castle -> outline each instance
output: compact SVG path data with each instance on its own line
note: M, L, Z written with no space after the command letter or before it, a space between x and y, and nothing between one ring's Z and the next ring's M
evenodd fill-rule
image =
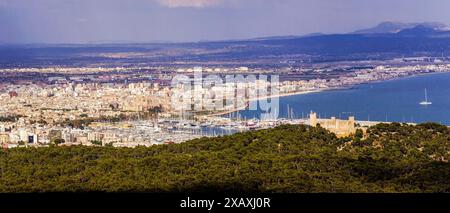
M338 136L343 137L353 134L356 132L355 122L355 118L354 116L350 116L348 120L344 120L336 119L336 117L332 117L331 119L318 119L317 117L317 113L313 112L311 112L309 118L309 122L311 126L317 126L318 123L321 127L322 127L334 133Z

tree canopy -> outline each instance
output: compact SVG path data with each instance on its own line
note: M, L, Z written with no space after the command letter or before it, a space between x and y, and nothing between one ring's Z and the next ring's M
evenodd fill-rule
M359 132L355 136L340 138L320 127L313 127L302 125L287 125L265 130L245 132L229 136L196 139L185 143L147 147L125 148L73 146L54 146L46 148L14 148L0 151L0 192L59 192L63 191L76 192L94 191L115 192L214 192L219 191L242 192L404 192L450 192L450 167L449 163L450 133L447 127L436 124L424 124L415 126L394 123L377 125L368 129L366 135Z

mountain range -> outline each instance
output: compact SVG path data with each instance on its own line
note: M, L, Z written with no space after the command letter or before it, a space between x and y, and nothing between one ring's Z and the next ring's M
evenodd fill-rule
M449 30L448 26L444 24L436 22L412 23L392 22L391 22L383 22L374 27L355 31L354 34L366 34L387 33L397 33L403 30L414 28L419 26L432 29L438 31L444 31Z
M233 61L233 60L279 58L290 59L309 58L313 57L322 61L351 60L384 59L407 56L446 56L450 55L450 32L445 25L437 23L415 23L405 24L401 23L385 22L371 28L350 33L342 34L314 34L299 36L282 36L233 41L203 42L188 44L191 47L219 50L225 50L214 53L210 53L202 55L195 55L196 60L215 60L219 59Z
M13 59L20 59L19 62L33 60L46 60L46 63L52 62L52 58L62 59L67 58L77 62L82 61L102 60L110 62L112 58L106 57L107 53L124 53L128 52L141 53L149 57L141 57L144 62L193 61L199 62L218 61L230 61L237 62L273 59L304 60L332 61L349 60L387 59L406 56L450 56L450 30L446 25L438 23L408 23L384 22L374 27L344 34L312 34L300 36L282 36L240 40L193 42L189 43L117 44L53 45L32 45L14 46L0 45L0 62L9 62ZM129 57L134 62L140 59Z

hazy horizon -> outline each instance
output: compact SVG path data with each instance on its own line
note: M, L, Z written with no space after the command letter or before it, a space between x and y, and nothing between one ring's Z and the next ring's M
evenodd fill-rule
M450 26L450 14L447 10L450 6L450 1L444 0L382 0L378 1L360 0L251 0L244 1L236 0L132 0L125 2L118 0L45 0L38 1L26 0L0 0L0 43L12 44L33 43L131 43L164 42L186 42L245 39L276 36L303 35L313 33L345 33L374 26L384 21L403 22L440 22Z

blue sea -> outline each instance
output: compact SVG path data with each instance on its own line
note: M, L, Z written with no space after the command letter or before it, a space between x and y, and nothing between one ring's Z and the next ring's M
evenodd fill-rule
M396 122L411 122L416 123L433 122L450 125L450 73L440 73L415 76L399 79L358 85L350 89L336 90L314 93L281 97L278 111L280 118L288 118L288 107L292 109L289 117L298 118L306 118L310 111L317 112L320 117L327 118L334 116L338 118L346 119L350 116L355 116L357 120L383 121ZM232 115L248 119L259 118L260 110L254 111L244 110ZM423 106L418 104L425 99L425 89L427 89L428 99L433 105Z

